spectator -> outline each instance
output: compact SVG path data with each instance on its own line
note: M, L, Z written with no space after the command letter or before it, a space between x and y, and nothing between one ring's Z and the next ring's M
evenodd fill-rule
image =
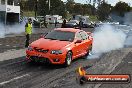
M57 18L55 18L55 29L57 25Z
M46 29L47 27L46 16L45 18L44 16L44 25Z
M62 24L61 28L65 28L66 23L66 19L64 19Z
M25 30L26 38L25 47L28 47L29 45L30 37L32 33L32 19L30 17L28 20L28 24L27 22L25 26Z
M79 23L80 31L83 26L83 23L81 19Z

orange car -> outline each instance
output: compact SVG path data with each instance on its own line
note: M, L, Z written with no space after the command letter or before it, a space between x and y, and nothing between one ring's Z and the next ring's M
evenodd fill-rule
M92 34L90 32L86 32L82 30L71 28L58 28L53 30L43 37L31 43L27 50L26 49L26 54L27 60L35 62L46 62L54 64L65 64L65 66L69 66L73 60L79 57L88 55L92 48L92 40L93 42Z

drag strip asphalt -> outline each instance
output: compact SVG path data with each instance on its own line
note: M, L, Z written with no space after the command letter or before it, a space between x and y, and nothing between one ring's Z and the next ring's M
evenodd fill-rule
M124 73L132 75L131 67L132 65L131 55L132 49L131 47L129 47L113 51L110 52L102 55L100 58L88 59L79 58L72 63L71 66L67 67L66 68L61 65L51 65L40 63L28 63L25 59L25 50L24 45L25 37L23 36L19 37L11 37L3 39L0 39L1 40L0 43L0 88L108 88L131 88L131 83L127 85L119 84L118 86L114 85L115 86L104 84L87 84L83 86L79 85L76 81L76 69L80 66L87 66L87 73L90 74L118 74L116 73L120 74ZM38 39L40 35L36 35L36 33L33 37L32 41Z
M84 66L89 65L89 67L92 67L98 60L95 59L91 60L81 59L81 58L73 62L71 66L66 68L65 68L61 65L53 65L37 64L29 63L23 59L25 59L25 57L18 57L20 58L11 59L3 61L0 62L0 88L38 88L42 86L44 86L41 88L49 88L52 86L48 87L48 84L50 84L64 79L61 79L70 75L71 75L72 72L74 77L75 75L76 77L75 72L76 68L80 66Z
M89 84L84 86L80 86L76 81L76 75L75 70L80 66L86 66L88 67L87 72L90 74L102 74L104 73L109 74L116 70L118 66L120 66L121 63L126 61L125 59L129 57L129 61L127 63L132 64L129 62L131 62L130 58L131 56L132 48L124 48L124 49L113 51L112 51L109 53L105 54L99 58L97 59L87 59L79 58L73 62L71 66L66 68L61 65L51 65L45 64L39 63L41 64L33 63L29 63L25 60L25 56L19 57L13 59L3 60L5 61L0 61L0 88L99 88L97 87L101 88L101 84L96 84L98 85L93 84ZM8 52L9 55L12 53ZM16 50L17 52L19 51L17 50ZM24 51L23 49L22 51ZM19 52L21 52L20 50ZM16 54L15 56L17 56ZM121 74L120 72L119 74Z

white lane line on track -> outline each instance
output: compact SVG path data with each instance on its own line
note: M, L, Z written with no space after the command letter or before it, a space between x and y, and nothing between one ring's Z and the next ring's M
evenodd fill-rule
M0 45L4 45L2 44L0 44Z
M31 76L28 74L24 74L26 75L19 76L11 79L7 81L1 82L0 85L2 85L12 82L16 80L22 79L24 77Z

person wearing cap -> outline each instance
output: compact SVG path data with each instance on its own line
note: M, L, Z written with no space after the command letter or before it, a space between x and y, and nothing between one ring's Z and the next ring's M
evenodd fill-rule
M28 21L25 26L25 30L26 38L25 47L28 47L29 45L30 37L32 33L32 19L30 18L29 17Z

